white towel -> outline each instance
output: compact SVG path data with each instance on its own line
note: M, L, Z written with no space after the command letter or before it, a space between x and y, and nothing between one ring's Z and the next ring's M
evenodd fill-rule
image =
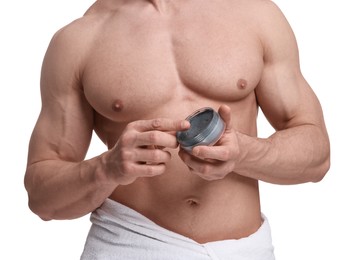
M107 199L100 208L91 214L91 219L92 225L87 238L81 260L111 260L115 259L130 260L138 260L142 259L147 260L274 260L273 248L271 238L270 228L267 219L263 215L263 223L257 232L246 238L235 240L226 240L200 244L193 240L179 234L173 232L161 227L139 213L121 204L109 199Z

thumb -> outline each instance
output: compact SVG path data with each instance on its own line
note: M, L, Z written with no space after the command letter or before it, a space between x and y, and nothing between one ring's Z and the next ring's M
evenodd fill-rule
M232 129L231 114L231 110L229 106L225 105L221 105L218 111L219 114L225 123L226 124L226 128L225 130L227 131Z

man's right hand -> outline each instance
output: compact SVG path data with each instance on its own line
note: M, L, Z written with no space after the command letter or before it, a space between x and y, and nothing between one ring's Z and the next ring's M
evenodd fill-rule
M109 178L113 178L121 185L126 185L131 183L140 177L151 177L163 174L166 169L166 164L171 158L171 153L164 148L177 148L178 144L176 138L176 131L187 130L190 126L189 122L185 120L175 120L164 118L134 121L128 124L114 147L102 156L105 164L106 173L110 175Z

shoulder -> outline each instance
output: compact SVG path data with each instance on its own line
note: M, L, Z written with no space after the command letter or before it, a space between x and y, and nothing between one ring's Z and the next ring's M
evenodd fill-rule
M83 16L75 20L59 29L53 36L49 47L54 46L59 47L63 47L68 50L75 48L80 52L79 48L85 50L98 36L102 28L105 24L117 11L121 5L120 0L114 5L111 2L113 1L98 0L85 12Z
M282 11L274 1L268 0L256 0L252 1L242 0L243 2L247 2L245 8L248 12L255 25L257 25L261 31L259 32L263 32L263 30L275 30L285 25L289 26L286 18Z
M267 62L275 59L273 58L293 58L297 60L298 53L298 49L297 45L296 38L290 24L280 8L272 1L268 0L255 0L252 7L254 14L254 26L264 50L264 57Z
M270 0L232 0L230 2L233 6L232 11L233 9L236 16L242 16L247 22L248 26L254 30L258 34L261 39L268 38L272 35L279 32L282 33L286 30L290 31L290 26L285 16L281 10L276 3Z
M281 10L280 9L276 3L270 0L231 0L229 3L233 6L234 6L235 10L242 10L247 13L251 15L253 15L253 17L263 17L268 16L272 14L276 14L277 15L282 14Z
M91 7L83 16L75 20L56 31L52 37L46 52L44 63L44 65L56 66L56 67L60 66L69 70L79 70L85 66L85 62L92 49L95 48L95 43L99 39L102 29L110 15L108 11Z
M49 48L54 47L61 48L61 47L67 50L74 48L78 49L79 47L84 48L88 45L95 36L96 29L99 25L102 19L97 15L84 15L84 16L75 20L59 29L53 36L51 40Z
M261 13L257 13L262 16L263 14L267 15L271 15L272 14L277 15L282 14L281 10L275 2L270 0L255 0L251 1L243 0L244 1L255 11L264 11Z
M63 47L65 50L69 51L76 48L76 51L83 52L88 49L92 45L95 40L99 38L103 28L107 25L107 22L111 20L111 18L119 13L122 6L123 1L121 0L114 1L102 0L98 0L85 12L83 16L75 20L59 29L53 36L49 47L55 46L55 47L59 48Z

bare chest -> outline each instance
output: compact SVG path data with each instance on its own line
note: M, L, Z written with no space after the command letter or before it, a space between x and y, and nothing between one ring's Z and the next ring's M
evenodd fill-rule
M230 15L226 14L209 12L197 14L192 12L180 13L171 18L152 13L150 9L145 9L133 19L129 13L123 13L116 17L109 19L98 35L93 48L87 60L83 81L85 95L90 103L99 114L116 122L130 121L136 119L149 117L163 106L173 108L177 103L201 101L237 102L248 96L254 89L259 81L263 65L262 50L256 35L246 25L246 21L235 19Z

